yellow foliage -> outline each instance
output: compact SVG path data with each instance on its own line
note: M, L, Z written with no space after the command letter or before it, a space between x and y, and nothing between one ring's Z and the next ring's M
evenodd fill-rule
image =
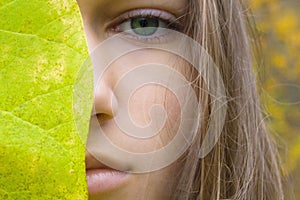
M278 1L276 0L251 0L250 3L253 10L254 10L258 9L262 7L266 4L275 3Z
M276 22L275 20L275 29L279 36L280 37L289 37L293 34L292 31L293 30L295 31L297 27L297 20L296 16L292 13L291 12L287 12L282 15L282 13L276 18L278 18Z
M295 180L295 184L300 184L300 124L298 121L300 120L300 16L299 7L295 9L296 1L288 0L249 0L253 12L256 19L259 32L258 33L262 41L262 52L264 59L266 76L263 85L263 101L265 105L266 112L271 116L268 125L272 131L279 135L285 142L287 146L287 153L282 152L285 172ZM276 89L276 85L291 84L299 87L298 91L290 87L286 87L282 89ZM296 199L300 199L300 191L295 191ZM291 99L296 99L298 96L299 102L288 100Z
M272 59L272 65L277 67L281 69L285 68L286 67L287 67L286 57L281 54L275 54Z

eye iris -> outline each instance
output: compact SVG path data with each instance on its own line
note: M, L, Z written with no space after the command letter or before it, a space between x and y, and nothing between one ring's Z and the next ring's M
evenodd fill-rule
M154 18L133 18L131 22L131 27L135 33L139 35L148 36L154 34L159 26L159 20Z

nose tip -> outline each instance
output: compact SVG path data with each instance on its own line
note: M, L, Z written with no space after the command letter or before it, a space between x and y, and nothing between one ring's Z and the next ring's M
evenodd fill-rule
M113 104L114 94L111 88L106 82L102 81L98 84L98 85L95 90L94 105L94 114L95 114L101 118L106 119L112 118L113 116Z

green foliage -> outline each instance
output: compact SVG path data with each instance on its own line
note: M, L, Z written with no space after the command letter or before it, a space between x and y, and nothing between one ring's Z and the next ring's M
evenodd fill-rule
M0 65L0 199L87 199L84 159L85 153L85 137L88 127L88 119L90 111L91 97L78 103L77 108L85 108L80 112L82 121L81 128L82 138L79 137L73 110L73 90L77 74L82 63L88 54L80 15L75 1L67 0L0 0L0 50L1 54Z

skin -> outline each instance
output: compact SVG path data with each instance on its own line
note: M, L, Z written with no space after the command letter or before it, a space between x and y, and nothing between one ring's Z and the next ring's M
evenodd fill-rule
M168 117L164 126L156 136L146 140L142 140L131 137L125 134L116 124L114 120L114 113L119 108L114 108L112 102L118 101L118 97L114 92L114 88L122 76L134 69L135 66L147 63L158 63L172 66L184 76L188 77L189 75L186 69L188 64L169 53L158 50L153 50L147 49L127 54L113 62L105 72L97 86L94 102L98 120L104 131L108 133L107 137L116 145L132 152L147 152L159 149L169 143L176 132L180 118L180 106L174 94L169 90L156 84L147 84L137 89L130 98L128 108L131 119L137 126L143 127L156 122L149 115L149 111L153 105L160 105L164 107ZM186 4L185 0L130 0L126 1L122 0L77 0L81 11L90 52L99 44L114 34L111 30L111 24L122 14L130 10L143 9L154 9L169 13L177 17L182 16L184 8ZM181 158L172 164L155 172L138 174L130 174L129 180L117 189L103 193L93 195L89 194L89 199L104 199L108 200L112 199L133 200L143 199L156 200L169 200L179 176L182 165ZM98 165L100 161L96 159L91 153L87 151L86 156L86 165L88 169Z

